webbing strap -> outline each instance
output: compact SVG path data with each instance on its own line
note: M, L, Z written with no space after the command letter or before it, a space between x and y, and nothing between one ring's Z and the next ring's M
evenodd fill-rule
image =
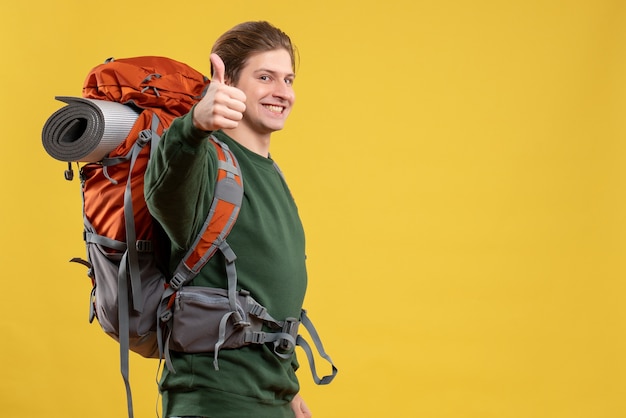
M238 312L236 310L232 310L223 315L219 323L218 336L218 340L215 345L214 352L214 362L213 360L215 370L219 370L218 359L219 350L225 341L225 336L226 324L228 320L233 314Z
M231 173L234 175L239 175L239 171L237 167L231 162L233 161L224 161L220 160L219 162L218 160L218 169L221 169Z
M132 173L137 157L145 144L140 137L132 146L128 178L124 195L124 207L127 249L120 264L118 287L118 314L120 349L120 367L126 390L128 413L130 418L134 416L129 376L129 351L130 347L129 336L129 323L130 319L128 278L130 278L132 297L132 308L139 313L143 310L143 305L138 251L135 244L136 238L131 182Z
M169 367L171 364L168 359L169 355L169 339L171 332L169 325L172 317L171 307L169 306L169 302L176 291L171 286L167 286L162 295L161 300L157 308L157 324L156 331L159 354L161 360L165 354L166 365Z
M161 138L158 134L158 128L160 121L160 120L156 114L157 113L153 113L152 117L151 134L151 141L150 158L154 154L157 148Z
M118 315L119 335L120 357L120 368L126 391L127 405L129 418L133 418L133 412L132 395L130 386L129 371L129 313L128 282L125 274L118 274ZM127 257L128 252L125 252L120 264L120 272L125 269L121 268L128 262Z
M170 371L170 372L175 373L176 373L176 371L171 360L170 352L169 348L169 344L171 336L171 330L168 329L168 332L165 340L163 349L162 350L159 343L159 345L160 353L164 353L160 357L165 359L165 361L166 365Z
M225 258L226 264L225 268L226 270L228 285L228 297L230 309L239 316L237 312L236 299L237 275L235 264L236 257L234 252L225 240L218 246ZM244 319L240 317L235 317L237 324Z
M119 241L91 232L85 232L85 243L91 243L107 247L120 252L124 252L127 248L127 244L123 242Z
M136 234L133 205L132 200L132 172L139 154L143 148L147 143L139 137L132 147L128 178L124 195L124 206L127 248L128 254L128 264L130 272L130 277L133 306L134 311L140 312L143 310L143 306L140 271L139 266L139 255L135 244L137 240Z
M321 385L329 384L334 378L338 371L330 357L325 351L320 338L315 328L307 315L305 310L302 311L300 320L307 330L312 339L315 346L320 356L330 363L332 367L332 373L321 378L318 376L312 351L310 346L302 336L298 335L296 342L297 345L302 347L306 354L309 362L312 375L316 384Z

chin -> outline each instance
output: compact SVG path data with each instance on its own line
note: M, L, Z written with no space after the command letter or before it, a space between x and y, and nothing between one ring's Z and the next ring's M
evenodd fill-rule
M279 123L275 123L273 124L268 124L264 127L270 132L274 132L279 131L283 129L285 124L283 123L277 124Z

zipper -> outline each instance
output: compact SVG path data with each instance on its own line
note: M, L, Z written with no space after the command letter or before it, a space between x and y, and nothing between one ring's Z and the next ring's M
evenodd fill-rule
M217 295L213 296L206 295L193 292L189 292L179 291L177 299L180 299L180 302L183 303L190 301L191 302L197 302L201 304L210 305L214 305L221 304L228 305L228 298L224 296Z

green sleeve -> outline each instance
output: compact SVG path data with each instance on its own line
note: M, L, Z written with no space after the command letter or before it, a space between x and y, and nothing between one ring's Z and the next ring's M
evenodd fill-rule
M192 122L192 111L186 115L174 120L163 136L149 163L145 176L145 199L151 213L164 229L172 242L172 250L181 251L189 247L196 231L204 220L201 215L208 211L212 193L206 193L216 179L208 175L215 163L214 151L207 141L209 133L197 129Z

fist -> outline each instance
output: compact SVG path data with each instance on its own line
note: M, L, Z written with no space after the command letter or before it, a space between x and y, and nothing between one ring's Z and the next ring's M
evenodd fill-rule
M227 85L225 81L225 65L221 58L216 54L211 54L210 58L213 68L213 77L205 95L194 109L193 122L196 128L206 131L213 131L221 129L232 129L237 127L242 118L246 107L245 103L246 99L244 92L237 88Z

